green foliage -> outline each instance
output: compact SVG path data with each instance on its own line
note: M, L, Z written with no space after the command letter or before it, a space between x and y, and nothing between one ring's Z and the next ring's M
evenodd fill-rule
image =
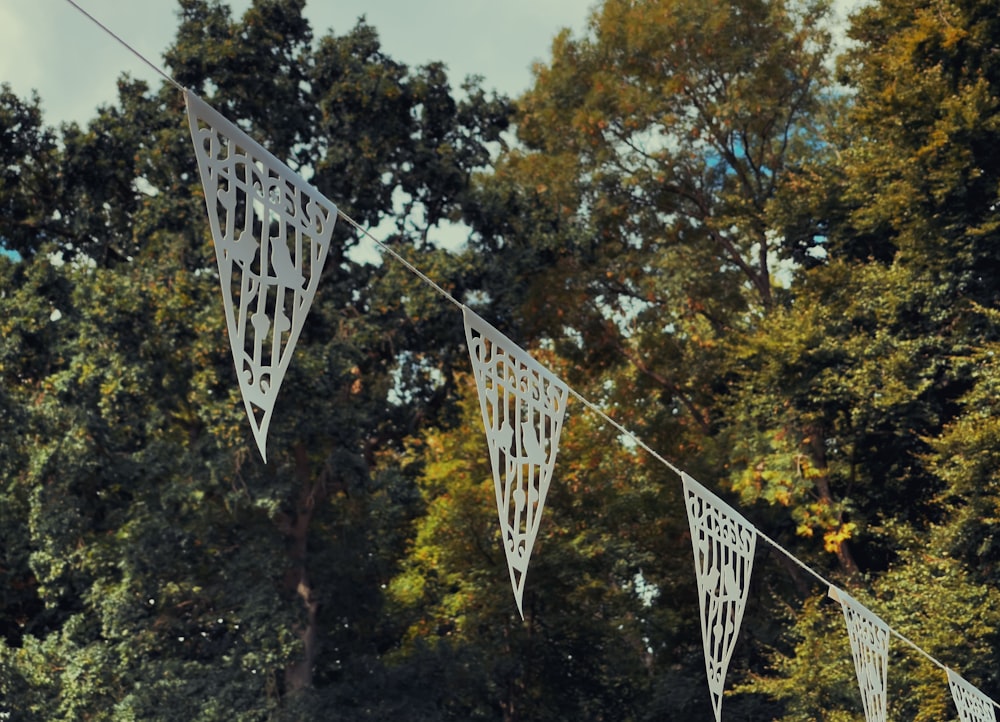
M388 243L664 455L736 503L756 525L864 602L908 638L996 698L1000 619L997 390L997 103L1000 67L996 8L980 1L887 0L864 7L851 23L856 44L838 70L845 91L831 87L824 3L604 0L582 38L560 33L517 109L470 79L455 93L440 63L412 69L390 58L369 24L315 38L298 0L256 0L241 18L216 0L180 0L178 36L165 57L171 73L253 134L364 226L392 219ZM278 403L267 466L252 451L224 334L204 203L176 88L121 79L118 98L84 126L45 127L38 103L0 87L0 245L23 259L0 258L0 717L30 720L362 720L693 719L710 715L688 527L676 477L572 402L519 617L509 590L481 421L455 310L396 262L366 263L362 238L343 222ZM762 544L724 706L727 719L858 720L861 708L841 612L801 569ZM889 671L891 717L926 720L955 717L942 670L896 638ZM455 254L433 246L433 229L459 219L472 227L468 246Z
M454 430L428 432L416 448L428 461L420 483L427 506L400 573L389 586L396 617L407 622L404 647L397 653L398 664L456 657L474 666L488 687L452 688L448 706L459 705L455 717L481 719L600 719L612 709L616 719L648 719L659 687L674 669L656 664L661 645L674 651L697 641L693 616L677 613L679 599L695 605L690 560L676 555L665 565L671 543L686 531L666 509L680 503L678 485L662 478L662 466L649 467L624 447L615 454L606 453L617 435L571 405L572 419L563 431L557 468L559 483L551 486L539 539L533 552L524 602L525 620L518 619L500 543L492 479L483 435L473 432L482 422L473 384L463 383L462 417ZM706 713L707 696L664 708L660 711ZM704 667L696 649L686 651L689 674L698 675ZM478 710L487 694L489 710ZM482 655L485 649L496 649L498 654Z
M844 165L852 235L874 240L883 259L899 253L901 261L931 273L942 284L983 303L996 303L995 284L985 269L995 262L995 206L998 197L997 146L997 91L1000 69L994 49L998 19L987 2L940 3L891 1L861 10L851 33L860 43L845 69L858 95L852 111L855 142L849 150Z
M938 517L936 495L941 485L926 466L927 439L939 431L957 389L963 386L967 365L955 362L953 344L931 331L940 316L940 290L904 266L884 267L833 261L804 275L796 290L796 303L771 315L756 334L730 350L743 366L736 378L726 433L718 440L729 449L731 483L746 503L763 502L788 509L799 535L821 540L826 551L837 554L846 572L859 571L842 542L853 537L866 540L864 569L879 569L894 552L899 540L880 534L880 519L899 519L922 525Z
M825 547L837 553L836 575L845 584L870 589L873 609L926 650L990 690L994 688L995 600L979 554L987 550L992 476L989 411L989 351L995 343L994 318L980 305L995 303L994 254L996 179L994 114L995 60L983 53L995 16L984 3L883 2L861 10L850 31L858 43L843 67L853 95L828 135L834 146L803 190L804 202L785 199L788 214L825 211L823 262L799 274L788 308L767 322L759 339L733 350L749 362L740 377L728 439L737 450L731 476L748 501L758 499L784 507L800 534L809 534L818 510L826 515ZM817 685L808 660L828 632L808 610L796 623L795 647L783 647L775 660L775 675L763 675L747 688L786 698L794 719L810 717L810 707L835 710L837 684ZM940 719L953 715L940 670L916 654L894 657L889 676L893 713L905 718ZM807 689L826 696L798 706L797 691Z
M43 125L39 98L35 95L27 103L16 96L5 82L0 88L0 182L0 208L6 222L3 237L3 247L28 256L37 249L39 230L48 219L44 200L52 195L55 181L50 174L56 144L54 132Z
M300 719L325 701L349 696L396 640L382 618L383 595L419 508L410 472L393 464L416 420L441 414L450 386L437 380L452 364L451 354L429 355L421 338L430 332L455 349L457 332L441 333L445 308L410 316L426 300L412 279L348 254L358 240L343 228L282 394L280 418L271 431L273 462L265 467L252 453L229 357L204 209L179 96L170 85L153 94L146 85L122 79L118 105L102 108L86 129L67 125L58 134L42 125L36 102L24 103L5 90L0 101L4 156L0 237L25 260L1 259L0 407L6 432L0 445L2 471L0 709L31 719ZM507 104L470 83L464 99L456 101L439 65L412 71L382 54L375 31L362 24L343 37L326 36L315 47L300 2L258 2L238 21L220 3L183 2L177 41L167 56L172 71L302 169L345 207L375 200L361 215L371 223L394 211L391 190L404 183L411 196L397 238L422 243L428 230L460 206L470 174L489 159L487 148L506 124ZM326 94L336 94L334 113L364 119L380 143L369 146L316 116ZM395 117L374 121L359 81L374 78L396 107ZM427 249L428 265L452 274L456 264Z

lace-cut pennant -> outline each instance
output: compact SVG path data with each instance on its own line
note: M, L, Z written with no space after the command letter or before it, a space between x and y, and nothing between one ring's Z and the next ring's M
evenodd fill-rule
M337 207L309 185L304 180L193 93L185 92L188 118L206 201L216 254L229 337L242 396L259 451L266 462L266 440L276 398L319 282L337 215Z
M954 702L959 712L961 722L996 722L996 711L991 699L985 695L977 688L948 668L947 675Z
M694 555L708 684L716 720L720 721L726 673L734 650L746 605L757 539L756 529L732 508L686 473L681 473Z
M828 595L841 603L847 627L865 714L866 722L887 722L887 672L890 628L885 622L842 590L831 587Z
M568 389L561 381L511 341L469 309L463 306L465 330L487 438L494 480L499 521L513 591L518 610L523 619L522 601L526 575L555 461L560 433L568 400Z

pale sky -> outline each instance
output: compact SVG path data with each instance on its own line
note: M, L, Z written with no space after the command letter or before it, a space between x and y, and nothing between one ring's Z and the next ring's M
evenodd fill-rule
M485 87L516 97L531 87L533 63L550 61L552 39L565 27L578 37L584 34L589 18L600 0L307 0L305 13L317 38L332 28L338 36L352 29L361 15L378 31L385 54L412 67L438 60L446 63L453 88L457 90L467 75L482 75ZM116 102L116 80L125 72L159 86L159 76L77 10L68 0L0 0L0 82L7 82L22 99L37 89L48 125L74 121L84 124L93 118L99 105ZM160 68L163 54L172 41L177 27L176 0L73 0ZM848 10L866 0L834 0L834 25L842 27ZM447 245L461 241L461 232L441 230L439 240ZM240 16L253 0L228 0L234 16Z
M549 59L552 38L565 26L578 35L585 29L594 0L307 0L306 13L317 37L331 28L339 35L351 29L362 14L379 33L384 51L395 60L414 66L439 60L447 64L453 88L457 89L468 74L483 75L485 87L516 96L531 86L531 64ZM35 89L39 92L48 124L74 120L82 123L94 117L96 106L116 100L116 80L124 71L158 85L159 77L64 0L0 0L0 82L8 82L21 98ZM75 0L80 5L161 68L162 54L174 37L177 24L175 0ZM231 0L230 5L237 16L250 5L250 0Z
M530 87L532 63L549 61L552 38L564 27L581 36L597 0L307 0L306 13L318 38L332 28L339 35L350 30L362 14L378 30L385 52L394 59L413 66L439 60L447 64L453 88L457 89L468 74L483 75L486 88L517 96ZM75 9L67 0L0 0L0 82L8 82L22 98L36 88L41 97L47 123L54 125L66 120L88 121L98 105L116 100L116 81L123 71L158 84L160 78ZM175 0L74 0L157 65L162 67L162 54L173 39L177 24ZM856 7L865 0L834 0L834 16L842 23L848 8ZM252 0L229 0L235 16L241 15Z

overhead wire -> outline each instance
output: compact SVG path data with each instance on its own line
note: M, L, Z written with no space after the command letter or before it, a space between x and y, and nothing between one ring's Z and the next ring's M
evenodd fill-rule
M183 92L186 89L179 82L167 73L160 67L148 59L140 52L102 22L82 7L74 0L67 0L65 1L73 7L130 52L137 58L160 76L179 90Z
M377 238L348 215L338 209L338 215L343 219L445 299L460 309L466 306L390 246ZM599 407L566 383L569 393L581 402L586 408L599 417L678 476L682 476L684 472L636 435L614 419ZM69 4L161 77L181 92L186 92L186 88L163 69L149 59L106 25L82 7L74 0L65 0ZM754 525L755 532L762 540L831 591L837 589L835 585L769 536L762 532ZM930 662L946 672L951 669L890 625L888 625L891 634L923 656ZM1000 709L1000 704L987 696L993 706Z

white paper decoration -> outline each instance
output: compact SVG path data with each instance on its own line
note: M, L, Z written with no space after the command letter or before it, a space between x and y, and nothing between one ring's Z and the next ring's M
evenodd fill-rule
M526 575L555 461L561 429L568 400L567 386L515 344L469 309L463 306L465 330L489 448L501 533L513 591L518 610L523 619L522 600Z
M721 719L721 710L726 674L734 650L746 605L757 539L756 529L728 505L687 474L681 473L694 555L708 685L717 722Z
M266 439L275 401L320 278L337 215L337 207L276 158L193 93L185 92L190 129L199 167L215 247L230 342L244 403L261 456L266 460Z
M841 603L849 635L865 716L867 722L885 722L887 718L887 674L890 628L885 622L842 590L830 586L829 596Z
M947 675L954 702L959 712L961 722L996 722L996 716L995 707L990 698L985 695L978 689L952 670L948 668Z

